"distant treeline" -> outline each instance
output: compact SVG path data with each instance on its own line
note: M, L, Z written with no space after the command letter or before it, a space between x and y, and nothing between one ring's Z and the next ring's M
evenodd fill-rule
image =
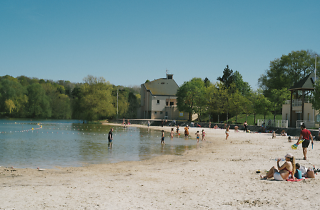
M140 87L130 87L116 86L109 83L102 77L98 78L89 75L83 79L84 83L72 83L68 81L61 80L57 81L48 80L33 78L29 78L25 76L14 77L7 75L0 78L0 117L25 118L41 118L64 119L76 119L91 120L110 119L118 117L121 118L136 118L138 108L140 105Z

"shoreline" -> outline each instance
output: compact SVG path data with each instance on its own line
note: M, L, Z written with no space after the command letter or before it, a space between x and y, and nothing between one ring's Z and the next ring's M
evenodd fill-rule
M260 180L257 170L261 170L262 174L276 164L275 158L282 157L290 151L297 159L299 163L308 167L313 165L320 166L318 158L320 143L316 142L313 150L309 147L307 161L301 160L303 149L293 150L289 147L295 142L288 143L287 138L278 136L271 140L271 134L247 133L230 131L229 139L225 141L225 133L223 129L191 128L189 133L193 135L198 130L205 129L207 142L199 142L197 149L188 150L182 155L164 155L141 161L130 161L106 164L95 164L82 167L72 167L40 171L33 169L21 169L5 172L0 168L1 191L0 196L3 200L0 204L0 209L240 209L253 208L272 209L276 208L281 209L290 208L295 209L318 208L319 202L317 201L320 191L317 187L320 183L316 174L316 179L310 179L299 182L279 182L271 180ZM162 127L152 126L152 129L169 131L172 127ZM136 127L148 128L140 125ZM179 130L183 133L183 126Z

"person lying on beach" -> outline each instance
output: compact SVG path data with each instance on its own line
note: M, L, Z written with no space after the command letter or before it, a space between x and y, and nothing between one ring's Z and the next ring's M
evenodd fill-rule
M274 179L278 181L282 181L288 179L290 173L292 176L292 172L295 172L295 166L296 168L295 161L295 157L290 153L289 153L285 156L285 160L286 162L281 166L279 165L280 159L277 160L277 169L273 166L263 178L261 175L261 179L266 179L274 177Z

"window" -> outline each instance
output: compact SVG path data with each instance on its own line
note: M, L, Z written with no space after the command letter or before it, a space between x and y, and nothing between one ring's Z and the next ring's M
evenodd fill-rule
M161 114L164 112L160 111L160 115Z
M166 106L168 106L168 102L166 102Z
M160 104L160 100L157 100L157 104Z
M155 114L157 114L156 110L154 113Z
M170 106L173 106L174 104L174 102L170 102Z

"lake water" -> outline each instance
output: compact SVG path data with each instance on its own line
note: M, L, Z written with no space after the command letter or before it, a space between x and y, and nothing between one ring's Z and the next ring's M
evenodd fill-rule
M157 131L150 129L144 129L133 127L126 128L114 126L113 139L113 147L109 149L107 137L111 127L98 124L83 124L76 120L24 120L13 119L9 120L0 120L0 166L4 167L29 168L53 168L56 166L64 167L73 166L77 167L90 164L113 163L123 161L138 161L165 154L180 155L186 151L196 147L196 140L192 139L186 140L181 135L180 139L176 134L172 140L169 136L169 133L165 133L165 146L160 144L161 131Z

